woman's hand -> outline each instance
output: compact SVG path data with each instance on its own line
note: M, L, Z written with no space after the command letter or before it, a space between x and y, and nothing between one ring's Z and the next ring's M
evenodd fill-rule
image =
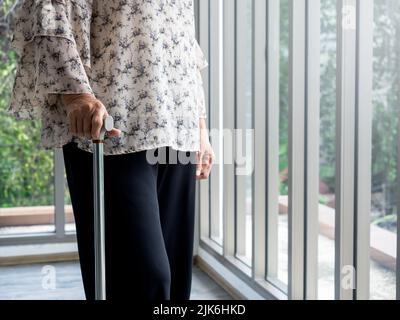
M74 136L85 137L89 139L99 139L103 121L108 115L108 113L105 107L94 95L87 93L83 93L81 94L64 94L61 98L64 105L67 109L67 114L70 124L70 130ZM109 136L117 136L122 132L118 129L114 128L106 134Z
M210 143L206 126L205 118L200 118L199 122L200 130L200 150L197 154L196 177L196 179L203 180L201 179L206 179L209 177L212 166L215 156L214 152Z

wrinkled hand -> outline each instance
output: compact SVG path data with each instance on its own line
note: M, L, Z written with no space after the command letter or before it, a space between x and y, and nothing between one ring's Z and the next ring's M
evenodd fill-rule
M206 179L209 177L215 156L214 152L209 140L208 133L206 128L205 119L201 118L200 121L200 151L197 152L196 179L201 180Z
M67 110L67 115L70 125L70 130L74 136L85 137L89 139L99 139L103 121L108 115L108 113L105 107L100 100L96 99L94 95L87 93L80 94L65 94L61 96L62 101ZM122 132L118 129L114 128L106 134L109 136L117 136Z

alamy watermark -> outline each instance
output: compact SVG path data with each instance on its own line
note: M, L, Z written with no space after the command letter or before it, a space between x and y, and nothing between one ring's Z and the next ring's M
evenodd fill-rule
M356 20L357 14L356 7L353 5L344 5L342 9L342 28L345 30L356 30Z
M223 164L224 165L234 165L235 175L251 175L254 170L254 159L256 155L254 151L254 129L225 129L221 130L217 129L208 130L209 137L215 156L213 160L213 165ZM192 152L185 152L169 149L168 156L166 148L159 148L155 149L151 149L146 151L146 159L151 164L166 164L164 163L173 164L180 163L184 164L191 163L197 163L197 156Z
M350 265L345 265L342 267L341 274L341 278L340 280L341 288L345 290L352 290L356 289L356 270L354 266Z
M56 282L57 278L56 273L56 269L54 266L50 265L46 265L41 268L42 279L41 284L43 289L46 290L55 290L56 288Z

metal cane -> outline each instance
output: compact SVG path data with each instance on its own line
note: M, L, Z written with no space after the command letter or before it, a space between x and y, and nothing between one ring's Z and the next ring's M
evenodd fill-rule
M106 288L105 284L106 280L105 275L105 224L104 201L104 138L106 132L112 130L114 126L114 122L112 117L108 116L104 120L99 139L93 139L93 176L94 198L94 232L95 264L95 300L106 300Z

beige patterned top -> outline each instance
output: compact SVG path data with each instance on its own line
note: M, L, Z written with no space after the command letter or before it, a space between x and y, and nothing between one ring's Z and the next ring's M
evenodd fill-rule
M192 0L25 0L17 12L14 20L12 45L20 56L11 101L8 112L18 119L42 119L41 147L48 149L61 146L72 140L77 141L80 149L92 152L92 143L90 139L74 137L70 132L66 111L60 102L60 94L92 92L105 106L109 114L114 117L115 127L121 130L121 136L106 139L104 148L105 154L122 154L164 146L171 146L177 150L199 151L199 117L206 117L203 83L200 71L209 65L195 37L194 8Z

